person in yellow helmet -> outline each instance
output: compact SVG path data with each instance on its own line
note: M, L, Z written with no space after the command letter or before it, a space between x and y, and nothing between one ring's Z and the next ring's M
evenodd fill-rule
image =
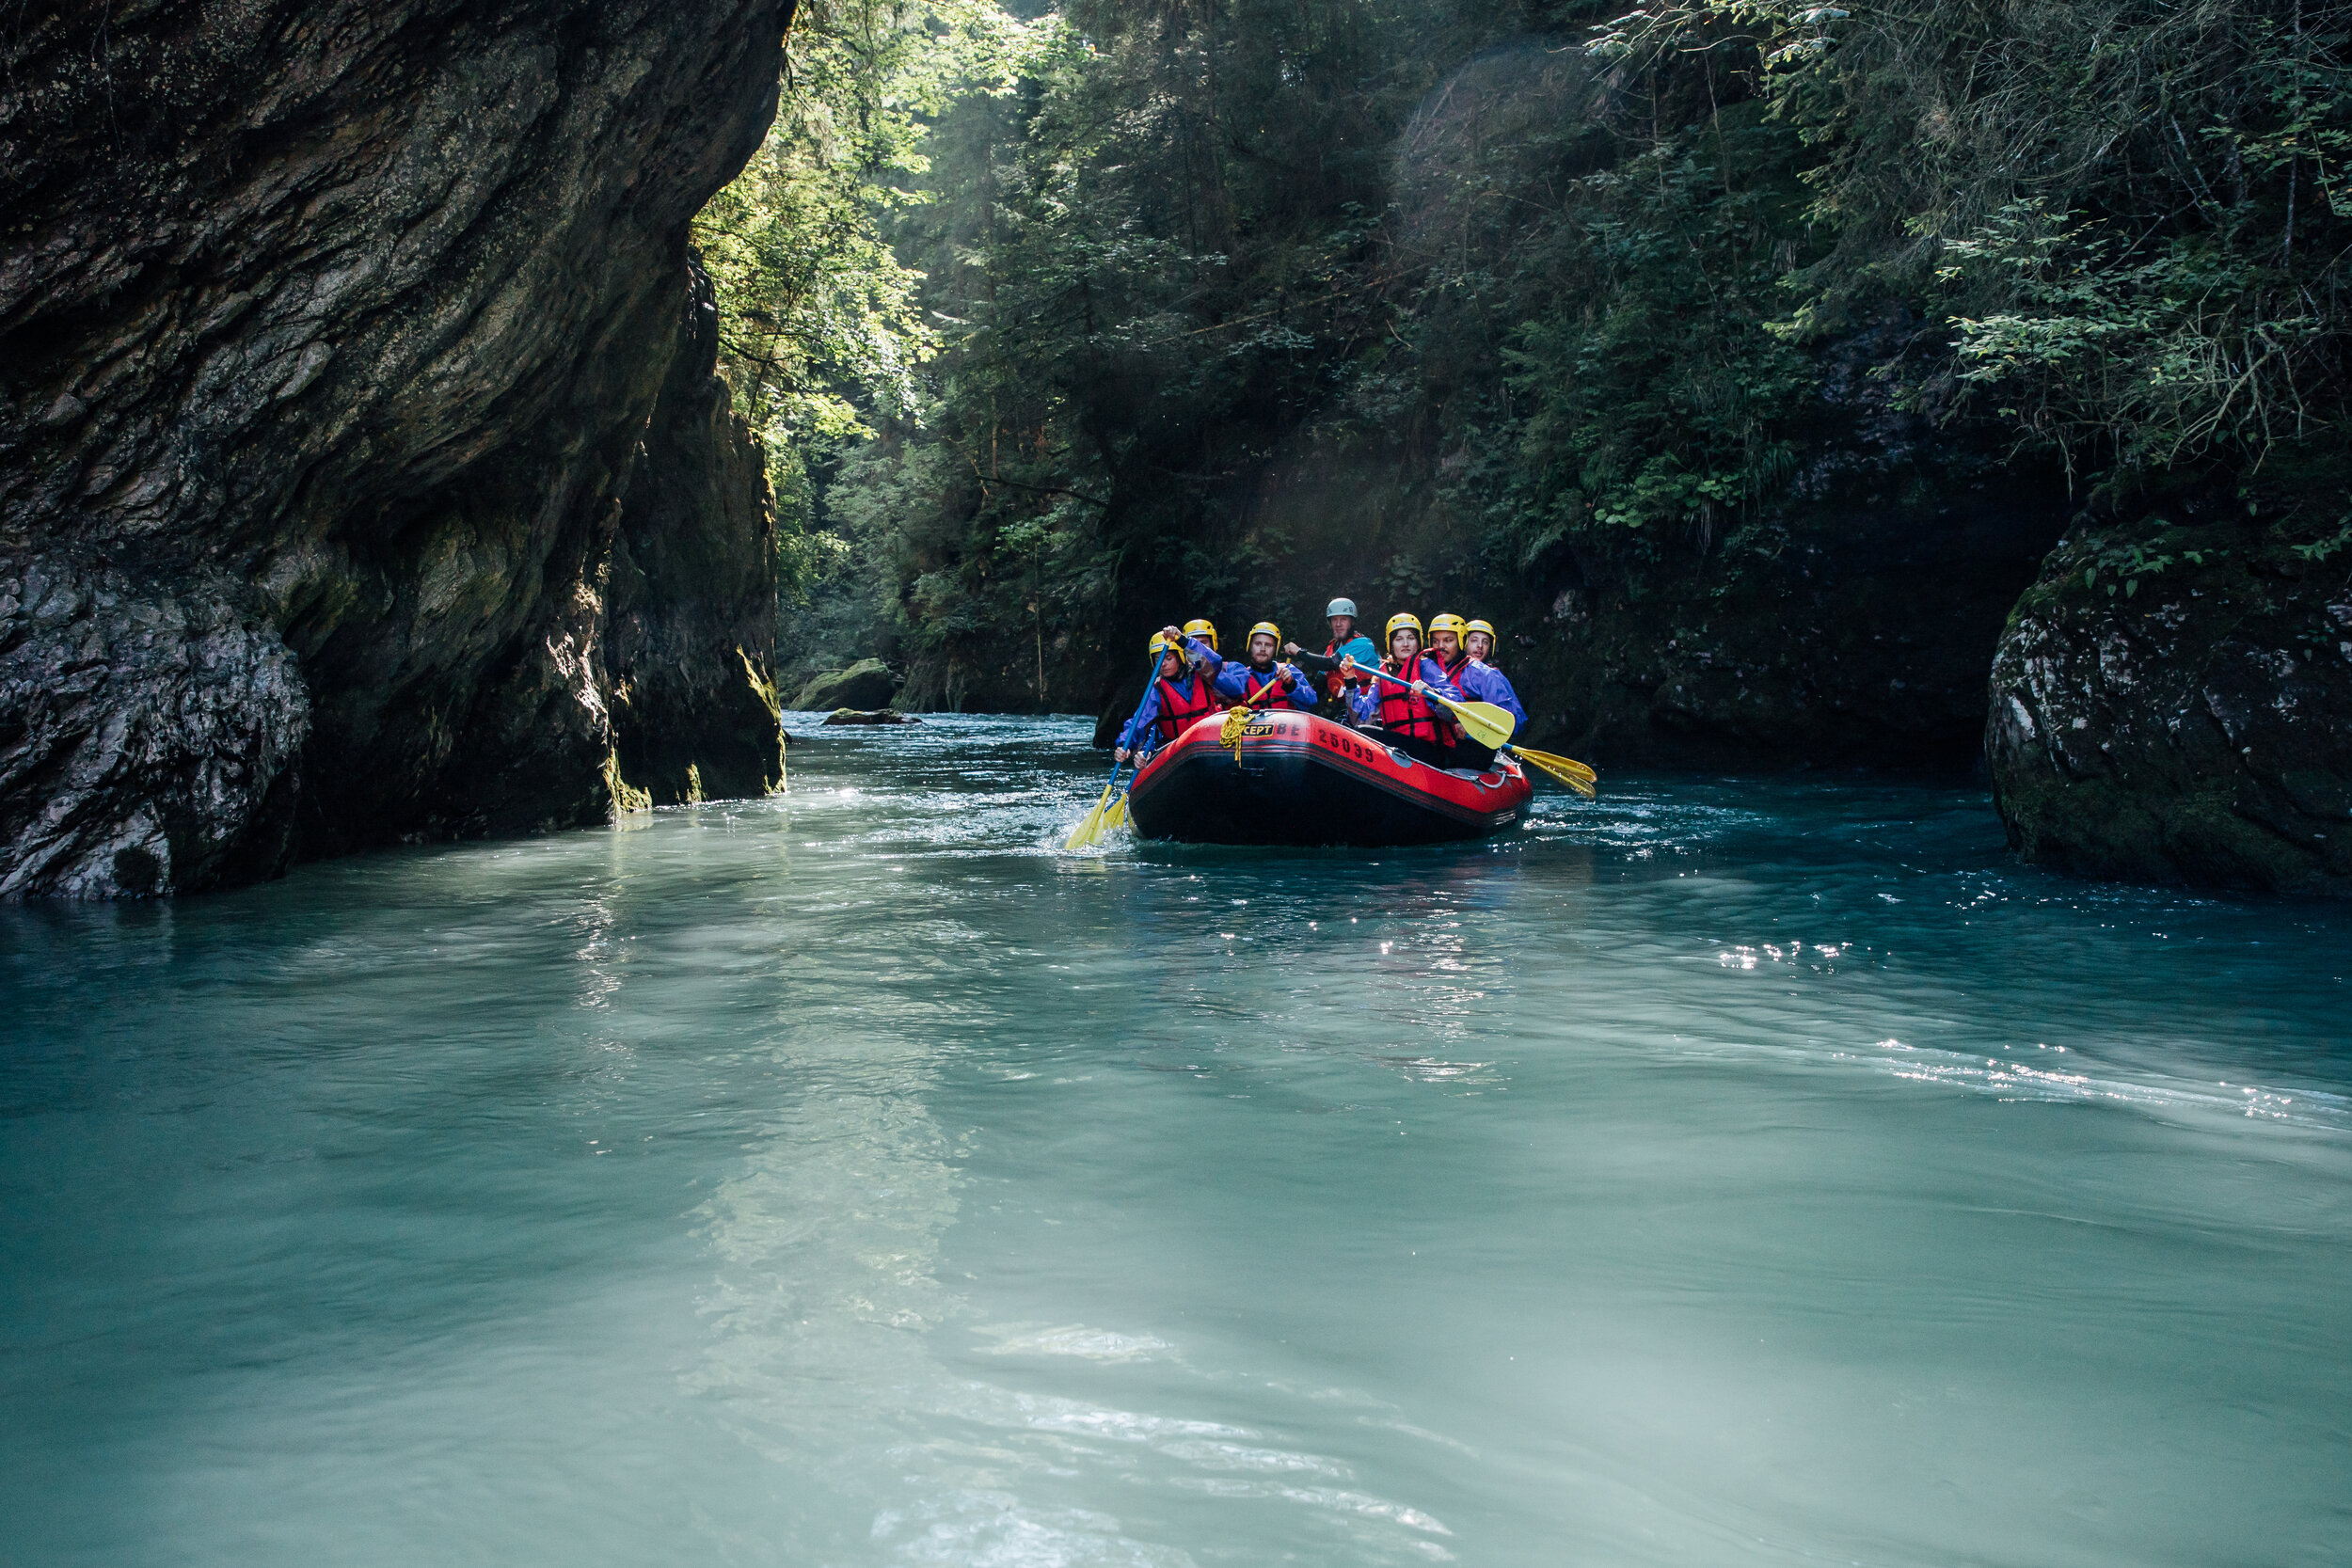
M1461 695L1434 659L1422 653L1422 623L1407 611L1391 616L1386 627L1390 655L1379 667L1398 680L1379 680L1354 703L1359 723L1379 725L1388 743L1418 760L1441 768L1452 765L1448 734L1454 729L1443 710L1428 700L1431 693L1459 702Z
M1220 652L1216 630L1213 623L1204 618L1196 618L1186 623L1182 629L1184 636L1197 639L1205 643L1210 650Z
M1120 736L1114 753L1116 761L1124 763L1131 755L1147 755L1178 737L1196 721L1220 709L1211 671L1189 660L1183 635L1170 626L1151 638L1148 650L1158 657L1154 673L1143 701Z
M1467 624L1461 616L1448 611L1431 617L1428 626L1428 651L1452 679L1466 660L1462 639Z
M1528 718L1508 679L1486 660L1494 645L1494 628L1485 620L1465 621L1451 614L1433 617L1430 626L1434 649L1449 678L1470 700L1494 704L1511 713L1521 727ZM1493 752L1463 735L1453 741L1456 765L1483 768L1492 762Z
M1295 665L1277 663L1276 655L1282 642L1279 627L1270 621L1253 625L1247 639L1247 663L1227 661L1217 678L1216 689L1231 702L1252 703L1269 686L1279 686L1282 689L1257 705L1283 705L1312 711L1319 700L1312 681Z

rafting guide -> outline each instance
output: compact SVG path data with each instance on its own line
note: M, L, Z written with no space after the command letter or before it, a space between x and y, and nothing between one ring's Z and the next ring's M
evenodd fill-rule
M1238 659L1222 656L1214 625L1203 617L1161 628L1146 645L1152 666L1141 699L1113 745L1114 767L1100 798L1069 835L1067 847L1087 847L1115 828L1131 827L1141 837L1212 844L1376 847L1476 839L1520 821L1533 794L1532 767L1588 800L1595 796L1593 769L1579 762L1511 743L1526 716L1508 679L1490 663L1496 641L1492 624L1441 612L1424 625L1409 610L1391 614L1384 627L1385 656L1356 629L1357 604L1342 596L1327 607L1331 639L1321 656L1284 641L1278 624L1262 620L1250 627Z

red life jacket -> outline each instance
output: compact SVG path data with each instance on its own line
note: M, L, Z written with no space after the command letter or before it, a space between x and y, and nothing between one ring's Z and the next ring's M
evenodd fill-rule
M1247 666L1243 666L1244 702L1252 702L1269 686L1279 684L1287 685L1287 676L1278 665L1275 671L1262 677L1254 669ZM1263 705L1271 705L1279 697Z
M1330 697L1336 700L1343 697L1348 687L1352 684L1359 684L1366 678L1359 674L1355 682L1350 682L1336 667L1326 678L1324 683ZM1338 642L1326 643L1325 657L1336 657Z
M1174 742L1194 721L1220 708L1220 705L1209 680L1201 673L1194 673L1180 685L1163 678L1158 680L1159 705L1155 724L1158 744Z
M1405 687L1381 682L1378 711L1382 728L1390 734L1420 737L1440 745L1452 744L1452 725L1444 722L1436 705ZM1384 659L1381 668L1406 680L1426 679L1420 670L1427 656L1417 656L1411 672L1397 668L1394 659Z

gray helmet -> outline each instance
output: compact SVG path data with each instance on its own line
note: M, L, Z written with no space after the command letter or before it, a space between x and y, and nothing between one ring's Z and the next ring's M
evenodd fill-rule
M1326 618L1340 616L1346 616L1352 619L1357 618L1358 612L1354 600L1343 597L1338 597L1330 601L1325 612Z

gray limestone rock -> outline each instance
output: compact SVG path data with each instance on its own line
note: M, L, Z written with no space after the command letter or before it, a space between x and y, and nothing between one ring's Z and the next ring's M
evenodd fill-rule
M0 39L0 546L14 581L45 585L1 604L0 823L11 892L179 891L265 873L286 860L414 835L488 832L590 822L610 811L601 771L615 748L691 753L704 773L753 787L776 732L715 712L725 682L771 654L746 582L767 569L762 468L747 433L714 412L686 237L691 215L748 158L772 114L789 0L532 0L488 8L440 0L262 0L238 7L129 0L25 13ZM615 577L630 577L629 625L616 628L606 602ZM611 662L616 639L628 649L626 720Z
M140 581L112 567L52 556L0 558L0 624L9 630L0 648L0 895L135 895L199 888L276 869L288 853L296 759L310 728L310 703L291 652L264 619L233 607L236 586L217 580Z
M2094 877L2337 896L2352 895L2352 553L2309 558L2259 526L2234 519L2216 524L2077 530L2054 552L2010 620L1993 668L1986 742L1997 803L2014 847L2035 863Z

